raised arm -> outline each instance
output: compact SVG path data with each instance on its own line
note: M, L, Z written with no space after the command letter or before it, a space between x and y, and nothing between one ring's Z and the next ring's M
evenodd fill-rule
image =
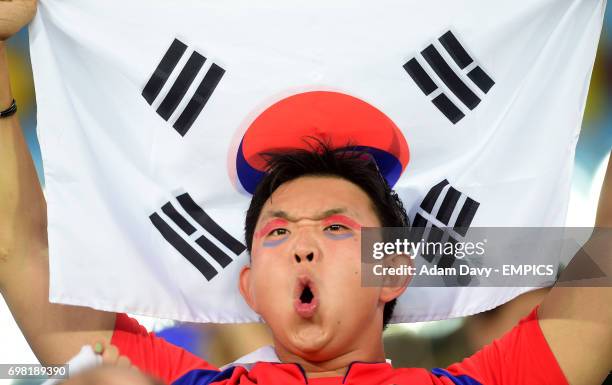
M48 364L65 362L80 350L80 346L97 341L110 341L115 323L115 314L93 310L89 308L50 304L48 300L48 289L49 277L46 220L46 204L29 151L23 138L17 115L0 119L0 290L18 324L34 352L42 363ZM32 0L9 0L0 2L0 111L7 109L13 100L10 87L5 39L15 33L31 19L35 11L36 3Z
M607 281L599 287L563 287L563 284L554 287L546 297L539 310L540 324L545 337L568 381L573 385L601 384L606 376L612 369L612 287L609 282L612 275L612 156L608 165L597 213L596 228L608 228L595 233L584 246L585 255L579 252L571 263L584 263L586 253L607 274Z

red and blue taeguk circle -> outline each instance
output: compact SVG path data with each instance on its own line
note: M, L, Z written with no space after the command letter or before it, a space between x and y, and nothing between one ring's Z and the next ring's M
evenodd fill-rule
M343 93L323 91L313 91L290 96L273 104L257 117L249 127L243 137L239 146L236 161L237 176L243 188L252 194L264 175L265 162L260 153L301 148L307 149L308 145L304 139L308 137L318 138L336 148L350 144L352 148L367 151L376 161L380 171L390 185L394 186L409 162L409 150L408 145L401 131L390 118L367 102Z

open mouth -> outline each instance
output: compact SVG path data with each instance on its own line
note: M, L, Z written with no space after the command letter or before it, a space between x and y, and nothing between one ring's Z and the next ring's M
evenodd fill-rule
M315 312L318 305L318 301L316 297L316 292L314 284L308 277L301 277L298 282L296 293L296 298L294 302L294 306L298 315L304 318L309 318L313 316Z
M300 296L300 301L303 303L311 303L314 298L314 296L309 286L305 286L303 290L301 295Z

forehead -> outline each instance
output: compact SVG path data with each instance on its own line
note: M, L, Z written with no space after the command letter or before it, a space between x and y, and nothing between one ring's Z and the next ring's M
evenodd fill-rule
M263 221L276 216L281 212L292 218L318 218L323 215L341 213L361 220L373 226L379 226L372 201L369 197L361 188L349 181L338 177L328 176L304 176L285 183L278 187L266 202L262 210L259 220Z

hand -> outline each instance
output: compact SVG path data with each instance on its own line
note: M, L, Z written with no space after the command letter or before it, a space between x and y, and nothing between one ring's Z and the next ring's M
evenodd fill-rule
M4 41L16 33L27 24L31 21L36 11L36 0L0 0L0 41Z
M91 347L94 349L95 353L101 356L103 365L115 366L119 367L135 369L138 370L138 368L132 365L128 357L120 355L119 351L117 347L111 344L106 344L103 342L97 342Z
M96 354L102 357L102 365L90 368L71 377L67 380L62 382L63 385L104 384L109 385L164 385L162 382L141 372L137 367L132 365L127 357L121 356L116 346L103 342L98 342L92 345L92 347Z

